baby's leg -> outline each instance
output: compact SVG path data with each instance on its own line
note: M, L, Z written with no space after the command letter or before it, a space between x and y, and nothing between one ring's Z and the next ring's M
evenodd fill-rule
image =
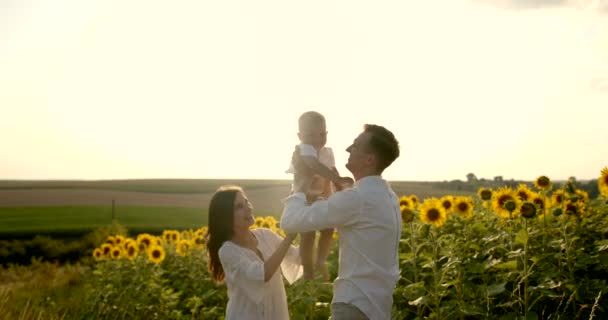
M316 269L322 274L324 281L329 281L330 277L326 262L328 256L330 251L334 230L333 228L320 231L320 238L319 238L317 255L316 264Z
M303 267L303 278L307 280L311 280L314 278L313 259L313 254L314 242L316 234L314 230L311 232L301 233L300 249L300 255Z

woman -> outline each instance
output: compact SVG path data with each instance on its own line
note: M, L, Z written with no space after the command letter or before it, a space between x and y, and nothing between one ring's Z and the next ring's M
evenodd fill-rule
M207 244L209 258L208 267L214 280L219 283L225 280L227 286L229 299L226 311L226 320L237 319L289 319L286 296L281 272L277 272L280 266L283 275L290 284L303 274L298 249L290 244L297 234L289 234L284 239L270 230L262 228L251 230L250 226L254 224L253 209L242 188L234 186L225 186L219 188L211 199L209 207L208 239Z

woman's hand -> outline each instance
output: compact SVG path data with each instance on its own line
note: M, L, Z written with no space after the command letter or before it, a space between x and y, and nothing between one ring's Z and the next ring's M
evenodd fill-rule
M293 233L289 234L286 234L285 240L289 242L289 243L294 242L292 241L296 238L297 234L298 233Z

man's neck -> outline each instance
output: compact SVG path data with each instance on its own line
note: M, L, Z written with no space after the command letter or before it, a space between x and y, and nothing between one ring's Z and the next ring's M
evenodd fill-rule
M366 177L373 176L380 176L380 174L376 172L367 172L359 175L354 175L355 181L358 181Z

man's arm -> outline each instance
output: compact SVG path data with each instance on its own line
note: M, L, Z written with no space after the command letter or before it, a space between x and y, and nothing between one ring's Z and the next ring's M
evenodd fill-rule
M318 200L309 206L306 201L306 197L303 193L299 192L294 193L285 200L284 209L281 220L281 228L288 233L303 232L339 227L350 223L360 212L361 208L360 199L357 190L350 189L345 191L339 192L333 195L326 200Z

